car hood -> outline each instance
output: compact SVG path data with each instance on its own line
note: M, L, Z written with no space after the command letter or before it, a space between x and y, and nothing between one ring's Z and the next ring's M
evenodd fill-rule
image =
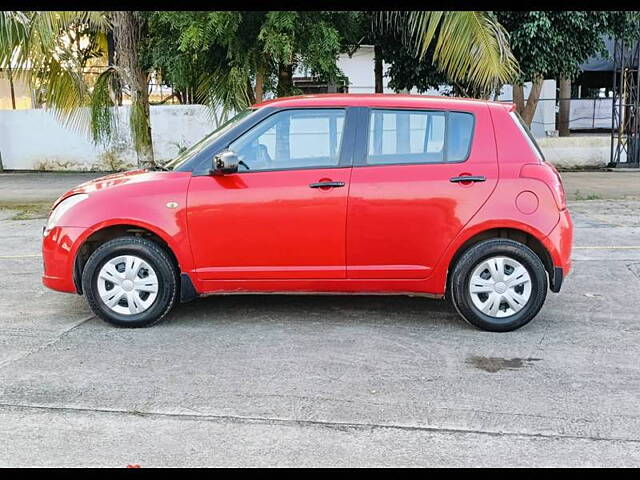
M90 180L72 188L59 197L52 206L53 209L60 202L69 196L81 193L85 193L89 194L119 187L126 184L133 183L146 182L158 180L159 176L165 176L174 172L149 170L147 169L138 169L135 170L112 174Z

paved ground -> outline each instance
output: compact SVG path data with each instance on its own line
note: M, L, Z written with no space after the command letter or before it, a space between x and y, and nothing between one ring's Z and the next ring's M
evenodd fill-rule
M11 220L12 211L0 211L0 466L164 466L294 466L361 466L368 465L419 466L640 466L640 200L571 202L576 229L575 268L559 295L550 294L541 314L525 328L509 334L482 333L463 323L445 302L400 297L260 296L211 297L177 307L165 322L150 329L130 330L113 328L94 318L81 297L50 292L40 285L41 260L38 256L42 220ZM56 194L79 179L67 176L68 181L54 180L38 185L24 179L19 190ZM0 195L18 183L18 179L0 175Z

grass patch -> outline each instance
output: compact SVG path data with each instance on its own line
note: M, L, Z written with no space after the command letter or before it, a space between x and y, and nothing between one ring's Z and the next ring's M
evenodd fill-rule
M8 202L0 202L0 210L7 210L15 212L8 220L27 220L47 218L51 206L51 202L16 203Z
M576 190L574 195L574 199L578 201L589 200L599 200L603 198L598 194L596 193L591 193L584 195L578 190Z

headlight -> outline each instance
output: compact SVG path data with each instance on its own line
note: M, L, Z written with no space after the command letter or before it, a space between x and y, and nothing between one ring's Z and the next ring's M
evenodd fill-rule
M71 208L80 202L88 198L89 194L75 194L65 199L57 205L51 213L48 219L46 226L44 230L45 237L51 229L55 227L62 216Z

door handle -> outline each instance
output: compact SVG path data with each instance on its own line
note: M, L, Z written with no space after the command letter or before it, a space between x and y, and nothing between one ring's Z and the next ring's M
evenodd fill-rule
M343 187L345 186L345 182L326 181L314 183L309 184L310 189L311 188L334 188Z
M482 182L486 181L486 180L485 176L477 176L465 175L467 176L463 176L451 177L449 180L454 183L467 182Z

